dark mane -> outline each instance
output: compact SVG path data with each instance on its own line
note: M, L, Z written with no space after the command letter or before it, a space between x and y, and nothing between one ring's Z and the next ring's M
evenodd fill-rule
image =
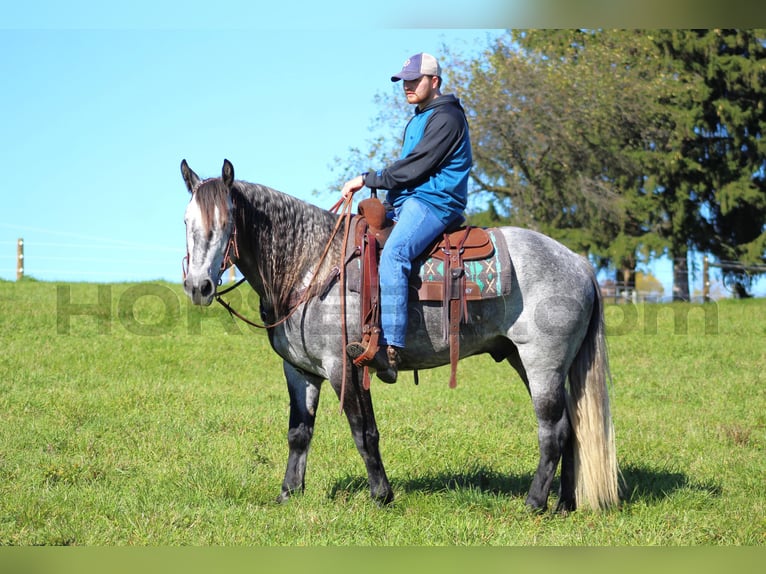
M236 180L232 191L237 213L235 221L240 241L254 247L258 258L254 263L261 278L263 293L275 316L283 316L289 312L291 302L299 291L307 287L337 221L337 216L323 209L263 185ZM321 284L332 266L337 264L341 247L341 238L337 237L318 275L316 283Z

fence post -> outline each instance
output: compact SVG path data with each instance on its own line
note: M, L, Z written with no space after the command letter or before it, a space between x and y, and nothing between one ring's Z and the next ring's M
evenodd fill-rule
M709 262L708 257L706 254L703 258L703 302L708 302L710 299L710 292L709 269Z
M18 281L22 279L24 274L24 243L23 238L19 238L17 244L17 261L16 280Z

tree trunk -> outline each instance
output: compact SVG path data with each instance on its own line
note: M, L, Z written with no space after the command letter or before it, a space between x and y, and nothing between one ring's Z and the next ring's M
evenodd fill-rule
M674 249L672 253L673 257L673 301L690 301L688 258L688 248L684 245Z
M745 299L753 297L748 291L746 285L741 281L734 281L733 285L734 289L733 290L734 294L737 299Z

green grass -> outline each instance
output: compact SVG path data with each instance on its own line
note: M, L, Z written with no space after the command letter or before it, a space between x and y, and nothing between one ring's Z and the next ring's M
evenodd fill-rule
M383 456L397 499L391 508L379 508L370 502L363 465L329 384L324 390L307 472L307 492L284 505L275 504L286 464L288 400L279 359L271 350L264 335L231 320L222 308L193 309L176 284L62 285L27 280L0 285L0 545L28 545L762 545L766 542L766 300L724 301L717 304L607 307L613 377L613 406L619 461L627 486L621 509L601 514L581 510L568 516L528 514L523 503L537 461L536 426L527 392L511 368L480 356L460 363L458 389L449 390L447 367L421 373L421 385L415 388L408 373L394 386L373 383ZM94 316L101 294L101 317Z

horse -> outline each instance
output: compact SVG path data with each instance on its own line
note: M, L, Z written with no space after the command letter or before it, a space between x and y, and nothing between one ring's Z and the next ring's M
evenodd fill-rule
M285 502L294 494L304 492L307 456L314 429L316 411L323 381L329 381L340 400L359 454L366 467L371 498L382 506L395 499L381 457L378 432L370 389L360 383L360 370L347 357L340 325L344 323L348 333L361 333L359 296L338 280L336 264L341 257L320 257L321 252L344 253L343 234L335 233L342 216L266 186L235 179L233 165L225 159L220 177L201 179L183 159L180 171L191 198L185 212L187 252L183 288L194 305L210 306L229 260L233 261L249 285L259 294L261 320L265 322L271 347L281 357L290 401L287 466L277 502ZM498 362L506 361L516 370L530 395L538 426L539 462L525 501L531 512L546 512L552 481L561 462L559 498L555 512L566 513L582 506L601 511L619 505L618 467L609 396L610 379L601 294L590 262L546 235L524 228L501 227L512 266L512 288L507 295L467 303L472 323L460 325L460 358L485 353ZM449 363L449 346L442 335L442 313L439 303L411 301L406 347L402 350L400 371L434 368ZM345 384L346 370L350 370L350 384Z

